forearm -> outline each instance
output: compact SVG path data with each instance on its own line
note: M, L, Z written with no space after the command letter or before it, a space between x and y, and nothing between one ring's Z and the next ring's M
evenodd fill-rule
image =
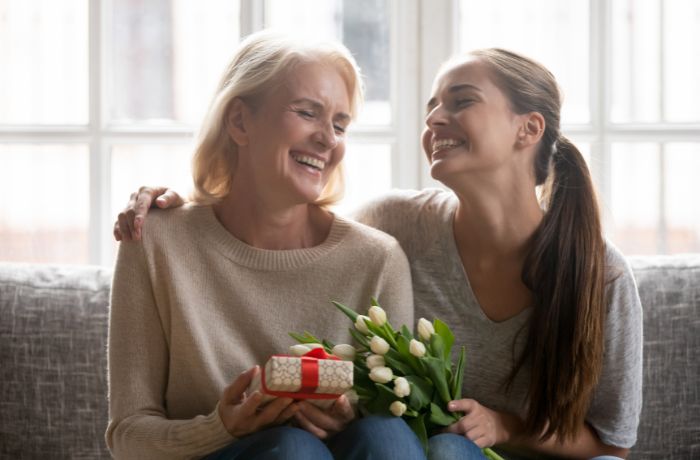
M603 443L590 425L584 424L573 439L568 439L562 442L556 435L544 441L535 436L527 436L523 434L524 426L520 420L513 416L508 416L506 423L510 432L516 434L511 436L510 441L503 446L507 450L526 452L533 452L552 456L579 459L585 459L603 455L611 455L624 458L628 455L628 449L608 445Z
M119 421L111 420L107 433L106 440L111 452L116 459L161 458L165 459L188 458L202 456L221 448L232 442L234 438L226 431L216 409L211 413L186 420L170 420L161 415L151 414L136 414Z

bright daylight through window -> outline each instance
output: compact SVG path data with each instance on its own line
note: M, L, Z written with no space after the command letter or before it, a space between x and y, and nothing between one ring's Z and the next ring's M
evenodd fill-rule
M139 185L168 185L187 194L192 140L225 63L244 34L269 26L309 38L341 40L354 52L366 78L366 102L360 117L350 131L346 159L347 193L338 211L343 213L393 187L416 188L436 185L427 179L418 141L425 90L434 71L434 55L495 46L514 49L542 61L557 77L565 93L563 128L586 155L598 187L605 215L606 233L626 254L700 252L700 183L695 177L700 169L700 8L697 0L535 0L525 3L518 0L265 0L209 0L205 3L186 0L0 0L0 103L0 260L112 265L115 245L111 233L113 219ZM435 17L449 19L435 25Z

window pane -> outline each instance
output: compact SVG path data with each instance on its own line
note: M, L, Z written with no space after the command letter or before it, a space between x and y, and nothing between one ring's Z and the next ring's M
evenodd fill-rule
M83 264L89 261L88 227L89 223L89 155L86 145L14 145L0 144L0 234L0 260L30 262Z
M290 34L313 40L340 40L351 50L359 65L365 78L366 100L358 121L362 124L388 125L391 121L390 94L391 73L389 0L297 0L292 2L288 0L268 0L266 14L267 25Z
M695 0L675 0L671 1L649 0L617 0L612 3L613 17L613 62L612 121L617 122L700 122L700 88L697 84L700 79L700 3Z
M1 0L0 5L0 86L0 124L86 124L88 116L88 34L87 14L88 6L86 0Z
M338 213L347 214L371 199L389 191L391 187L391 146L387 144L348 144L344 161L346 188L345 198L333 209Z
M665 33L664 44L664 113L666 121L675 122L700 122L700 55L700 2L696 0L675 0L664 2Z
M700 183L697 179L697 174L700 169L700 143L674 143L665 145L665 192L667 247L668 253L700 252L700 190Z
M554 73L563 91L565 98L562 113L562 123L585 123L590 120L589 101L589 0L583 0L533 0L529 1L497 0L488 1L470 0L460 0L460 49L463 53L477 48L500 47L512 50L538 60Z
M112 182L111 187L111 207L110 218L114 218L126 205L132 192L144 185L155 186L161 185L171 187L184 196L192 190L191 168L192 146L182 144L152 145L120 145L112 146L111 161ZM112 228L110 222L108 228Z
M112 4L110 42L113 46L109 61L108 82L111 121L118 123L150 123L161 124L176 123L198 124L203 117L221 75L239 40L239 2L227 0L208 0L204 8L201 3L186 0L115 0Z
M617 143L612 145L611 156L611 198L610 209L612 216L612 228L608 228L608 237L626 254L653 254L658 252L660 235L658 231L660 199L659 194L659 169L660 163L659 148L658 144L642 143Z

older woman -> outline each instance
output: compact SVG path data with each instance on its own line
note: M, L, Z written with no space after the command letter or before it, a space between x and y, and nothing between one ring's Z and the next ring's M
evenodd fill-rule
M263 406L260 392L244 393L260 365L272 354L284 352L289 344L288 332L309 329L338 343L351 340L343 320L328 302L337 299L353 305L367 304L374 295L397 322L411 324L413 304L408 263L396 240L383 233L332 214L325 208L336 197L345 144L345 132L362 94L356 65L347 50L337 45L307 47L264 32L245 39L227 69L204 122L193 163L195 194L192 203L172 212L154 212L143 229L141 243L120 245L113 282L109 340L109 382L110 420L105 439L116 458L191 458L211 454L211 458L314 458L375 456L383 459L383 449L402 456L421 455L418 441L399 419L368 419L346 430L354 415L347 398L341 396L328 411L284 397ZM348 436L363 436L363 429L408 439L399 446L386 446L382 439L357 444ZM293 416L301 428L279 426ZM319 441L336 435L327 445Z

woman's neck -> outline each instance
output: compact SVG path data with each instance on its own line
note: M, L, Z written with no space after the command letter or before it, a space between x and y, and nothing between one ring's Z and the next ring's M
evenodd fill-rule
M543 214L536 196L534 183L519 183L515 181L503 181L498 187L491 183L475 183L471 181L461 181L461 187L451 187L459 199L459 205L455 215L454 226L455 237L463 257L467 253L470 259L488 264L505 261L524 260L532 237L540 224Z
M258 248L272 250L285 250L309 248L320 245L328 236L333 220L333 215L313 204L283 205L275 205L261 197L254 194L244 192L240 193L232 192L220 202L214 206L214 212L220 222L232 235L249 245Z

